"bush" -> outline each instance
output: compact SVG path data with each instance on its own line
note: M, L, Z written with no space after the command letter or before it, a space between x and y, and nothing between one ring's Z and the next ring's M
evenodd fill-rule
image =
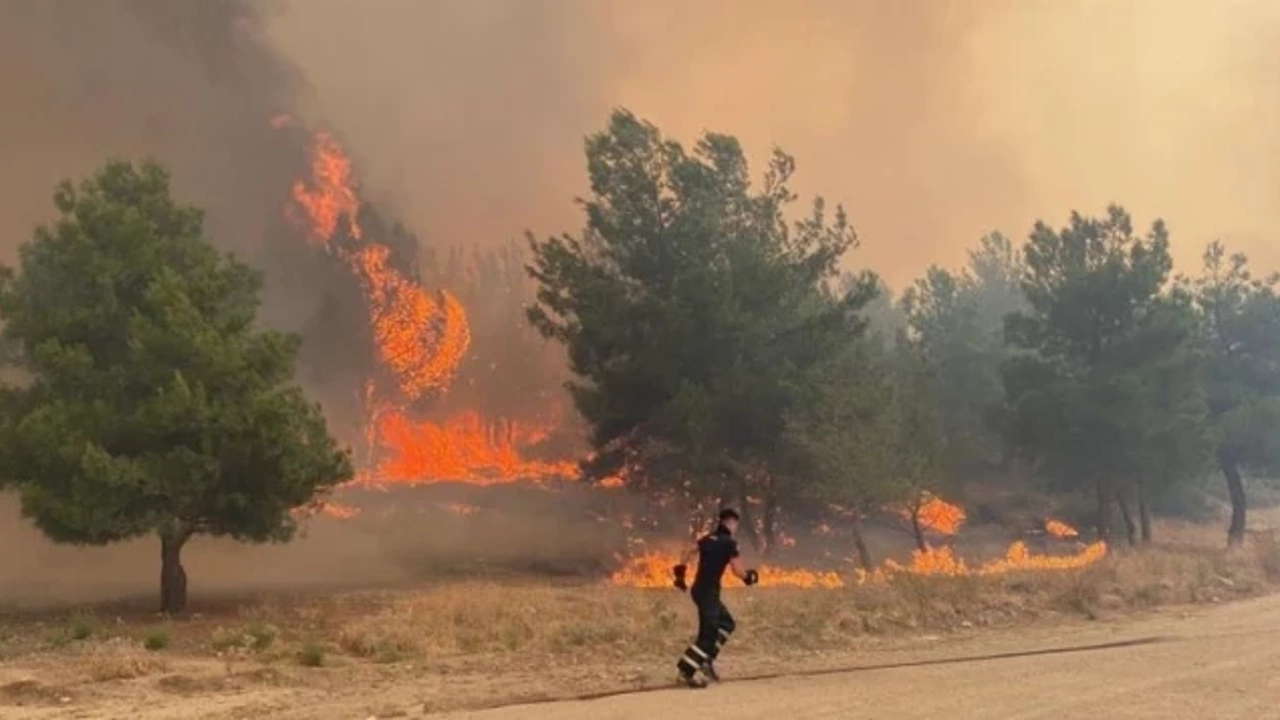
M144 648L150 651L157 651L167 649L171 644L171 637L168 629L160 628L150 632L144 637L143 642Z
M67 629L67 635L69 639L79 641L88 639L100 629L101 624L94 614L89 613L77 612L69 618Z
M222 652L233 650L245 650L257 653L263 652L272 646L279 633L278 629L273 625L262 623L253 623L239 630L220 630L215 633L211 642L212 647L215 651Z
M327 651L323 644L316 641L307 641L300 649L297 657L299 664L305 667L320 667L324 665L327 653Z

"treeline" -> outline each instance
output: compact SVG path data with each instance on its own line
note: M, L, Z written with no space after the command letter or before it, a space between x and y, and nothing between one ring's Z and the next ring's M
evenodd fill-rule
M851 520L934 493L963 497L966 487L996 478L1050 493L1092 498L1094 529L1101 540L1122 531L1130 544L1151 540L1151 500L1220 472L1230 492L1230 543L1243 541L1247 505L1243 477L1271 473L1280 465L1280 306L1274 277L1256 278L1245 259L1214 242L1195 277L1174 277L1167 229L1159 220L1142 232L1120 206L1097 218L1076 214L1060 229L1038 222L1020 247L998 233L981 239L960 272L934 267L896 298L872 272L841 273L858 240L844 211L817 199L797 221L785 214L798 199L789 187L795 160L775 150L758 186L751 183L746 158L736 138L708 132L689 150L624 110L585 145L592 192L583 202L587 223L583 233L533 241L530 273L540 289L528 317L544 335L565 344L575 378L570 387L576 406L591 428L591 477L621 476L635 489L703 504L725 501L756 509L766 545L780 513L838 506Z
M1020 248L999 234L981 240L960 273L935 268L896 298L872 272L841 272L858 239L845 213L815 200L806 215L791 220L793 159L776 151L755 188L742 149L733 137L708 133L689 151L622 110L585 146L591 186L583 233L532 241L526 282L515 254L424 256L411 233L392 224L379 227L402 273L458 292L472 313L474 354L457 393L513 373L497 394L541 399L560 372L529 360L546 348L527 326L562 344L574 378L568 387L594 452L583 467L592 478L620 477L638 492L701 504L730 501L751 512L769 548L780 516L838 508L851 524L888 506L916 508L929 492L954 496L995 474L1062 494L1093 496L1099 537L1121 527L1132 543L1150 539L1150 501L1220 471L1232 503L1230 542L1239 544L1245 533L1245 476L1264 476L1280 466L1280 308L1275 279L1252 276L1245 258L1212 244L1196 277L1173 278L1167 231L1158 221L1144 234L1119 207L1099 219L1075 215L1063 229L1038 224ZM55 541L95 546L152 535L161 547L161 609L181 612L188 592L180 551L197 534L260 542L288 541L298 527L294 512L353 476L352 458L332 437L325 415L298 387L294 370L316 338L264 330L258 320L263 275L208 242L201 210L174 201L166 171L155 165L111 162L79 184L63 183L54 194L57 217L22 244L15 266L0 268L0 485L19 494L23 514ZM365 345L343 328L363 328L360 296L334 267L331 300L309 331L330 330L330 366L311 366L364 381L370 364Z

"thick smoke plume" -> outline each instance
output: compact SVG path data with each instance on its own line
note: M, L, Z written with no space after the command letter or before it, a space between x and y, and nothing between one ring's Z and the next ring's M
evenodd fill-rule
M581 220L567 198L584 189L580 142L614 105L626 105L681 138L709 129L736 133L759 158L775 142L799 158L801 189L847 202L865 244L855 262L875 267L899 288L931 261L954 264L981 234L996 227L1019 239L1037 216L1060 222L1071 208L1098 213L1108 201L1122 202L1140 219L1160 215L1170 220L1180 265L1190 270L1207 240L1219 235L1266 267L1280 266L1273 230L1280 218L1280 6L1271 1L1127 0L1120 2L1025 2L1018 0L940 0L932 2L812 0L783 4L762 0L505 2L501 0L382 1L306 0L272 23L272 35L315 85L315 108L347 134L374 182L413 226L432 240L482 244L517 235L529 226L546 233L575 228Z

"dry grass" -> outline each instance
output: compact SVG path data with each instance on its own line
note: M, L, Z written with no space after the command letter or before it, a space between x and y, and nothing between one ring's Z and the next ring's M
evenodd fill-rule
M169 663L137 644L121 638L115 638L99 643L85 645L78 654L76 667L87 680L94 682L105 682L115 680L125 680L149 676L168 671Z
M144 612L98 606L94 612L0 619L0 643L5 659L26 667L47 669L32 674L51 687L133 680L185 695L214 693L245 684L367 683L370 678L473 677L544 678L556 672L569 676L566 686L581 689L584 676L598 689L661 681L645 674L668 668L660 659L674 656L692 633L695 612L688 597L673 590L638 590L588 582L559 586L535 578L503 582L445 581L430 589L306 596L280 594L206 608L207 615L174 623ZM810 654L837 656L872 639L1018 625L1069 618L1104 619L1173 604L1222 602L1267 592L1280 582L1280 543L1271 534L1253 534L1247 547L1230 553L1222 548L1221 531L1177 526L1162 528L1162 545L1136 550L1119 549L1102 562L1078 571L1044 571L980 577L892 576L891 581L835 590L779 588L732 589L725 598L743 630L733 641L735 662L756 658L762 668ZM438 702L475 703L449 695Z
M995 577L948 577L896 576L889 582L836 590L772 588L728 591L725 601L750 633L743 633L743 648L763 652L840 648L862 637L923 630L942 631L1034 621L1049 616L1082 616L1090 619L1168 604L1217 602L1261 593L1280 577L1280 543L1235 554L1200 546L1119 551L1100 564L1078 571L1039 571ZM593 658L600 659L668 652L687 639L692 612L688 598L676 592L593 586L571 588L462 582L427 591L364 598L365 614L334 613L332 631L340 649L353 656L386 662L402 659L446 659L473 656L517 656L534 660L551 656L572 662L588 647Z

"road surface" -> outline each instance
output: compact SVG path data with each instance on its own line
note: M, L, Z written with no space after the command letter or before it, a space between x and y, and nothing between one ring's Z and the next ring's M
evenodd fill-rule
M1280 598L1271 597L1186 613L1176 612L1124 625L1102 625L1066 631L1035 631L964 643L942 643L935 653L917 653L903 657L870 657L857 669L829 674L732 681L706 690L671 689L619 695L592 700L527 705L429 716L439 720L624 720L722 717L734 720L832 720L929 718L1015 720L1175 720L1280 719Z

